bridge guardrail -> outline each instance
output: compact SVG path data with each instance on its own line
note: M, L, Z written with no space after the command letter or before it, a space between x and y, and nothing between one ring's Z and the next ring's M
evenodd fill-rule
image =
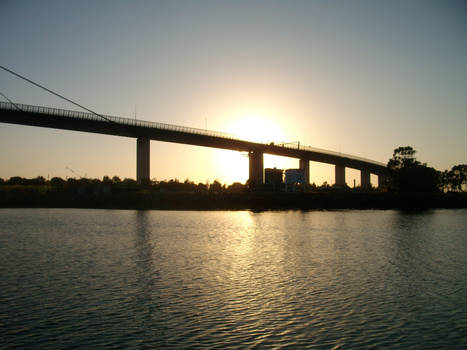
M106 119L119 124L151 128L162 130L174 131L215 137L239 141L255 143L261 145L268 145L295 150L301 150L321 153L365 162L380 166L386 166L386 164L365 158L338 152L308 146L276 143L263 143L245 139L232 134L217 131L194 128L162 123L126 118L106 115L102 114L101 116L86 112L82 112L55 108L14 103L4 102L0 102L0 109L9 110L20 110L24 112L28 112L51 115L63 117L83 119L88 120L100 121Z
M286 148L302 150L314 152L327 154L330 155L335 155L335 156L348 158L354 160L362 161L368 163L370 163L375 165L387 167L385 163L379 162L366 158L348 154L329 150L314 147L310 146L290 145L285 145Z
M113 122L126 125L147 127L165 130L193 133L203 135L220 137L228 139L232 139L242 141L246 141L235 135L223 132L193 128L175 125L127 118L113 116L101 114L102 115L96 115L91 113L67 110L49 107L36 106L16 103L14 104L0 101L0 109L13 110L21 110L21 111L65 117L75 118L88 120L101 121L105 118Z

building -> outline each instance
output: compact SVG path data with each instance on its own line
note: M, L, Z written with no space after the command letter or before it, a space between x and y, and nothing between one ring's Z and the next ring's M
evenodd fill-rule
M271 190L276 191L283 188L283 173L284 173L283 169L271 168L266 168L265 171L265 184L267 188L268 186Z
M305 169L289 169L285 170L285 190L288 191L296 191L297 185L298 184L304 184L305 182Z

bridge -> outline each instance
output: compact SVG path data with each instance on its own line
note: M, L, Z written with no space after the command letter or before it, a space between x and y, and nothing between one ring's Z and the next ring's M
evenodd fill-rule
M150 178L150 140L154 140L246 152L249 158L249 184L253 187L264 184L263 154L269 154L299 159L299 165L305 174L305 181L309 183L309 162L313 161L331 164L335 166L335 185L340 186L345 186L345 167L360 170L362 188L370 188L370 174L378 175L378 186L385 182L388 171L386 164L360 157L297 144L281 144L252 142L227 133L133 119L60 109L7 102L0 102L0 122L6 123L60 129L136 138L137 152L136 176L139 183L148 183Z

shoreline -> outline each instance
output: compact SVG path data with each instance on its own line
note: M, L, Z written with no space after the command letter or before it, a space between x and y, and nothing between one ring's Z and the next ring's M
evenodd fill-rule
M446 209L467 208L467 193L396 193L335 191L331 192L292 193L257 192L235 193L227 193L153 192L145 190L115 193L73 193L58 191L41 191L30 189L19 191L0 191L0 208L78 208L103 209L169 210L201 210L205 211L228 210L250 210L254 211L283 210L316 210L339 209L399 209L408 210L431 209Z

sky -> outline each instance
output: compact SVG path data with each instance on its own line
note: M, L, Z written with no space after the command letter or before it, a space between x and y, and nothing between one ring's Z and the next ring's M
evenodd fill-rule
M449 169L454 165L467 162L467 1L221 1L47 1L0 0L1 64L99 113L233 133L260 141L293 142L355 155L386 163L396 147L409 145L417 150L417 159L439 170ZM74 177L73 171L83 176L101 178L105 175L136 178L136 139L0 123L0 177ZM175 179L202 182L218 180L224 183L245 182L248 176L248 158L242 153L201 147L151 141L151 178L158 180ZM0 92L15 102L76 110L80 109L0 70ZM334 166L311 162L309 179L317 184L334 183ZM265 155L265 167L297 168L299 160ZM347 169L346 178L349 185L360 182L359 171Z

